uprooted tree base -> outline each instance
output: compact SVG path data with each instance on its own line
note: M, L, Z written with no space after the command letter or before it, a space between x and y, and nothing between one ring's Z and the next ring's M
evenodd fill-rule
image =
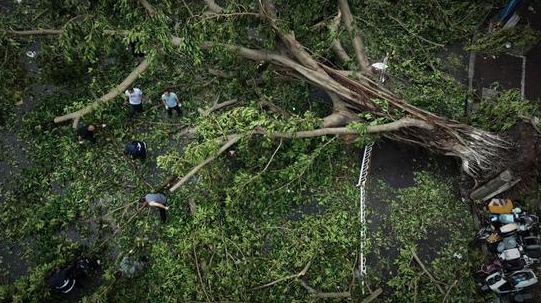
M539 170L541 154L541 137L537 131L530 124L523 122L519 122L506 132L506 135L514 140L515 146L508 154L508 159L511 159L509 167L513 174L521 178L521 182L510 192L510 195L519 198L529 193L531 187L537 180L539 176Z

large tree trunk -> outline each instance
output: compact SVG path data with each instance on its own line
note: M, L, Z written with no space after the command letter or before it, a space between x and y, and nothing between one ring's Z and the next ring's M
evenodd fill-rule
M399 141L422 146L443 154L459 157L462 161L462 168L477 181L483 181L494 176L508 166L509 150L513 145L496 134L475 128L431 113L413 106L400 98L371 78L371 71L356 72L356 79L346 77L343 72L316 61L295 38L293 33L285 31L278 26L274 7L269 0L260 0L260 14L268 19L269 23L287 47L293 58L267 51L244 48L239 46L206 42L202 47L220 46L245 58L258 61L264 60L280 66L291 69L311 83L322 88L329 93L334 105L334 113L325 118L323 126L328 127L335 127L344 125L352 121L355 114L361 112L368 112L377 117L382 117L392 121L397 121L406 116L423 122L431 126L430 128L407 127L398 129L384 134L388 138ZM357 29L352 26L350 13L346 1L339 0L340 7L343 15L347 19L346 26L354 32L352 37L356 55L363 69L367 69L368 63ZM378 104L372 102L373 98L383 99L388 103L390 110L383 114ZM397 110L403 114L391 114Z

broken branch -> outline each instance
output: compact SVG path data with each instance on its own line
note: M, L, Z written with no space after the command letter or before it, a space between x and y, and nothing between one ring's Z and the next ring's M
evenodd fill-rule
M195 246L191 247L193 248L194 259L198 275L202 288L208 303L212 302L207 292L206 291L205 283L204 282L200 271L198 259L196 251Z
M27 30L23 31L13 30L3 30L7 33L15 35L49 35L49 34L53 35L62 34L63 30L47 29L40 29L38 30Z
M309 293L313 294L315 297L320 298L342 298L351 297L351 293L349 291L345 292L321 292L316 290L308 285L303 280L299 280L302 287L306 289Z
M139 3L143 6L150 16L154 15L155 11L154 7L146 0L139 0Z
M426 268L415 252L412 249L412 255L413 257L420 266L425 274L427 274L427 275L430 279L436 286L442 295L445 295L445 293L443 289L441 287L438 282L430 273Z
M207 6L208 8L212 13L219 14L223 11L223 8L217 4L216 4L214 0L203 0Z
M271 282L251 289L252 290L256 290L268 287L276 284L285 280L288 280L294 278L298 278L304 276L311 265L311 261L309 261L305 266L299 273L287 276Z
M369 296L362 301L360 302L363 303L369 303L376 299L377 297L383 293L383 290L380 288L378 288L378 289L371 293L370 296Z
M216 111L222 108L236 104L238 101L237 99L233 99L231 100L225 101L221 103L215 104L213 106L206 110L204 110L200 108L197 109L201 116L208 116L211 112Z
M216 154L206 159L195 167L187 174L177 183L169 189L170 192L174 192L181 186L187 182L190 178L202 169L202 168L215 159L238 141L242 136L237 134L232 135L228 136L228 141L226 141Z

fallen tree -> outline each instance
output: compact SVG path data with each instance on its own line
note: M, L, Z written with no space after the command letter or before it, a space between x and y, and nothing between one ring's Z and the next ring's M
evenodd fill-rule
M388 122L397 121L406 117L428 126L420 128L402 127L381 134L390 139L422 146L442 154L458 157L462 160L462 167L466 173L477 181L483 181L492 177L510 165L509 153L514 143L499 135L469 126L431 113L416 107L394 94L374 79L359 31L355 24L347 1L339 0L337 4L340 14L333 20L332 29L338 29L337 21L342 19L351 37L357 63L360 71L348 71L338 70L322 62L315 60L295 38L295 34L281 25L273 4L268 0L259 0L259 14L251 13L264 19L275 32L287 51L276 52L268 50L246 48L242 46L208 41L201 44L202 49L218 48L234 53L241 57L256 61L266 61L283 68L291 70L308 82L323 89L330 97L333 103L333 112L323 119L322 128L341 127L358 120L357 113L369 113ZM81 117L114 98L136 80L138 76L150 66L146 59L121 83L108 93L81 110L54 118L55 123L71 120L77 122ZM333 48L341 60L350 60L338 41L334 40ZM11 31L12 34L58 34L62 31L51 30L23 31L24 32ZM205 1L212 13L218 14L224 10L213 1ZM155 15L155 9L146 1L140 1L150 16ZM171 36L171 44L177 46L181 44L181 37ZM384 113L383 107L389 108ZM348 73L355 77L347 77Z

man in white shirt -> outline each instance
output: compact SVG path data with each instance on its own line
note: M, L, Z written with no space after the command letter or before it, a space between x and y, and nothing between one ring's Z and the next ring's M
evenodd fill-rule
M127 89L125 92L126 98L126 102L127 104L129 101L130 106L129 117L131 120L136 113L137 112L143 112L142 101L143 93L139 88L135 88L132 87Z

